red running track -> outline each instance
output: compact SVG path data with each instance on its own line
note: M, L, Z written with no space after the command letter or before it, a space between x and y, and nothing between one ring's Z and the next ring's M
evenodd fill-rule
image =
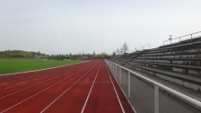
M105 62L100 60L101 61L92 61L74 65L61 67L57 68L34 72L18 74L4 76L0 76L0 113L134 113L132 109L121 90L117 84L114 78L109 71L107 67Z

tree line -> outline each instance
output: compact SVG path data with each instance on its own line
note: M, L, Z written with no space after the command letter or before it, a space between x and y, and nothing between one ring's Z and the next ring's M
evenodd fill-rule
M31 51L31 52L19 50L6 50L4 51L0 51L0 58L42 58L43 59L48 57L49 56L43 53L40 53L40 51L36 52Z
M87 60L102 59L108 58L111 56L106 54L107 53L95 54L95 52L92 53L94 54L83 54L85 53L79 54L70 54L72 53L68 54L53 54L49 56L49 59L53 59L62 60L66 59L75 60Z
M75 54L70 53L68 54L54 54L50 55L43 53L42 53L39 51L37 52L31 51L15 50L6 50L4 51L0 51L0 56L1 60L3 57L4 59L7 58L17 58L34 59L49 59L62 60L66 59L75 60L85 60L102 59L106 59L110 57L111 57L111 55L106 54L105 52L98 54L95 53L95 51L91 54L87 54L83 53ZM112 55L113 56L118 55L122 55L128 53L128 46L126 42L125 41L121 47L116 49L116 51L114 51Z
M73 53L65 54L55 54L49 55L39 52L41 51L35 52L31 51L30 53L30 51L14 50L8 50L4 51L0 51L0 58L4 59L7 58L17 58L34 59L49 59L62 60L66 59L73 60L85 60L102 59L109 58L110 56L105 53L97 54L94 52L91 54L84 54L86 53L78 54L71 54Z

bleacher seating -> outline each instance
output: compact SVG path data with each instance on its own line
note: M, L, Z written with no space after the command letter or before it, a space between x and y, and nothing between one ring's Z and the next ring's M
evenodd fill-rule
M123 64L118 62L118 58L114 59L113 61L120 64L130 68L150 74L164 79L184 86L201 92L201 37L197 37L197 38L187 40L172 44L166 45L156 48L135 52L131 54L123 55L121 57L121 61L124 61Z

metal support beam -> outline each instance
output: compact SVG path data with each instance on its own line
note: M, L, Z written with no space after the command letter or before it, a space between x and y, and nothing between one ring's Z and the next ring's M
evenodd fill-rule
M121 84L121 67L119 67L119 84Z
M113 69L112 70L114 76L114 64L112 64Z
M117 66L118 65L114 66L117 68L115 70L116 74L116 79L118 75L117 71L118 73L117 69L118 69Z
M128 70L128 98L130 98L130 72Z
M155 107L154 105L155 109L155 113L159 113L159 93L158 86L156 85L154 85L154 91L155 99L154 103Z

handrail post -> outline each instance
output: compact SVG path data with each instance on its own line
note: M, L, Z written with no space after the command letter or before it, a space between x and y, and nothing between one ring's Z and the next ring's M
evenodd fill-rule
M113 66L111 61L111 73L113 73Z
M115 76L115 63L114 65L114 78Z
M112 64L113 63L109 62L110 64L110 69L112 73Z
M119 67L119 82L121 85L121 67Z
M173 39L172 36L173 35L168 35L170 36L169 41L170 39L170 44L171 44Z
M130 71L128 71L128 98L130 98Z
M109 62L110 64L110 68L112 74L112 64L113 63Z
M117 65L115 65L115 75L117 78L118 73L117 75Z
M193 42L194 45L193 39L192 38L193 38L192 35L194 34L191 34L191 42Z
M114 75L116 78L116 64L114 64Z
M154 105L155 105L154 108L155 108L154 111L155 109L155 113L159 113L159 93L158 86L156 85L154 85L154 98L155 96Z
M115 65L115 70L116 78L118 77L117 68L118 70L117 65Z
M115 77L115 72L114 74L115 70L115 66L113 62L113 74Z
M113 65L111 61L111 72L113 75Z
M114 76L114 63L112 63L112 72Z

